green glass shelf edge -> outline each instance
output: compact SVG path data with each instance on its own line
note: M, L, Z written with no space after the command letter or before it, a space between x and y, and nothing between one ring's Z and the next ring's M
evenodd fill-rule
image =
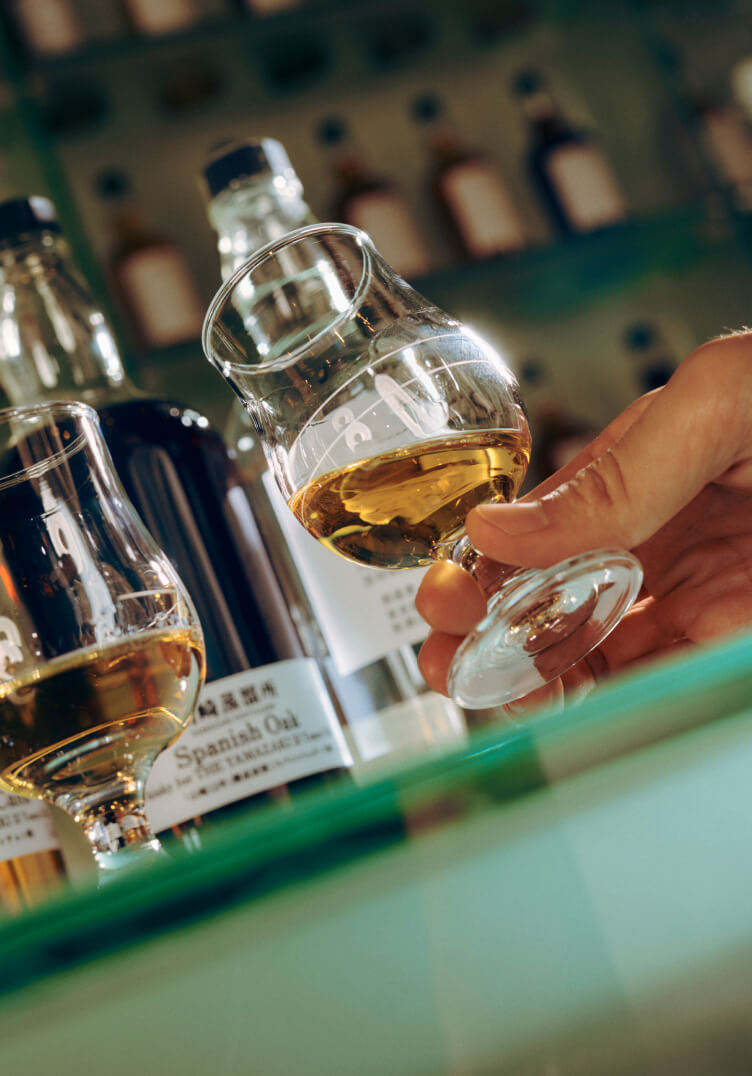
M730 233L721 240L711 236L706 206L699 203L628 220L617 226L532 247L514 254L454 265L411 280L411 284L430 299L444 304L451 313L453 297L467 293L477 295L480 289L490 288L498 294L498 309L512 309L521 314L539 317L553 316L597 299L654 271L682 268L720 248L734 245L733 224L728 222ZM196 339L167 349L126 356L129 367L134 369L164 365L174 369L182 362L204 361L200 341ZM735 221L740 240L752 230L752 222Z
M429 297L448 302L450 297L467 289L471 295L489 287L496 290L496 304L499 310L528 318L553 317L570 312L644 280L652 273L681 270L721 247L733 245L734 239L730 222L725 235L714 235L706 206L700 203L632 218L622 223L590 233L574 236L505 256L455 268L416 280L414 285Z
M716 721L732 717L752 707L752 633L607 683L580 703L557 713L543 713L523 726L497 728L473 735L464 749L403 770L370 786L344 786L302 797L295 808L284 813L275 807L217 826L200 853L179 855L170 863L139 871L101 891L74 892L0 926L0 994L7 994L33 982L276 891L311 880L404 840L403 813L437 805L455 817L512 801L598 765Z

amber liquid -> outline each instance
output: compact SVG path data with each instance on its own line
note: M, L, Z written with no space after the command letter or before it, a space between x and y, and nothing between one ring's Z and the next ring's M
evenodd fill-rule
M291 498L288 505L305 528L325 546L351 560L381 568L413 568L441 559L462 534L467 513L478 504L513 500L522 481L530 455L530 439L526 431L492 430L414 445L352 464L314 479Z
M0 786L7 791L55 801L61 796L83 795L118 778L119 774L143 776L156 755L180 733L189 721L203 673L203 656L199 634L186 629L145 631L115 645L86 648L48 662L31 675L0 684Z

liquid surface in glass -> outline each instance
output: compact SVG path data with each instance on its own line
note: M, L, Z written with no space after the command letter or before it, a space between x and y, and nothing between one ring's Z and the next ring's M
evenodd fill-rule
M523 479L530 456L530 434L520 430L483 430L473 433L416 444L366 459L314 478L289 500L289 507L305 528L325 546L349 559L375 567L397 569L427 565L443 556L443 547L451 547L462 534L467 513L478 504L513 500Z
M126 761L136 774L142 766L146 769L158 752L180 733L189 720L203 663L200 636L188 628L147 631L114 645L86 648L53 660L27 676L0 684L0 786L8 791L52 800L63 794L82 794L114 779Z

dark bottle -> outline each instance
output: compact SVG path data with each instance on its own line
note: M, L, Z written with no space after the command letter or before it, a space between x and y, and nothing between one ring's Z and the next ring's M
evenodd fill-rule
M170 346L199 339L205 306L184 254L176 242L151 224L140 205L132 197L128 176L118 171L106 171L99 176L97 182L98 192L110 204L113 236L108 261L108 273L116 296L125 314L137 345L146 350Z
M351 761L335 708L316 661L306 656L266 554L239 473L222 440L203 415L172 401L152 398L136 389L126 377L112 333L72 261L47 199L20 199L0 204L0 296L14 329L0 338L0 386L14 405L54 398L79 398L96 407L120 480L154 537L171 558L191 593L204 629L207 653L207 681L192 726L158 759L149 782L149 807L154 829L160 831L254 798L254 802L288 796L291 790L347 769Z
M430 254L417 226L400 187L387 177L373 171L352 139L347 124L339 117L331 117L319 123L318 140L330 150L335 193L332 202L332 219L349 223L368 232L380 252L399 274L409 278L427 273L431 267Z
M531 464L525 486L532 488L571 461L598 433L594 426L582 417L570 413L562 407L558 399L556 390L545 364L537 358L530 358L522 364L519 374L526 406L529 411L533 450Z
M466 146L454 126L445 120L443 100L435 94L423 94L412 102L411 111L414 119L425 130L427 146L431 161L429 182L433 198L450 231L458 254L469 259L479 259L521 249L527 245L527 227L501 173L490 157L476 149Z
M649 322L636 322L625 330L623 339L630 359L639 392L646 393L661 387L670 379L678 364L678 360L664 336L659 326Z
M513 89L520 101L528 123L530 144L528 155L528 165L537 191L555 227L563 234L586 232L619 222L628 215L627 202L609 161L595 138L589 132L572 126L556 107L542 75L536 70L523 70L514 78Z

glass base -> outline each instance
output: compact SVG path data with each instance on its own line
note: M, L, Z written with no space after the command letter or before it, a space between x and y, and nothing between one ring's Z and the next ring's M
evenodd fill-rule
M579 555L546 569L519 570L507 580L489 602L487 614L460 646L449 671L448 684L450 696L462 707L480 709L511 702L556 679L602 642L634 602L642 583L642 569L636 558L624 551L602 549Z

